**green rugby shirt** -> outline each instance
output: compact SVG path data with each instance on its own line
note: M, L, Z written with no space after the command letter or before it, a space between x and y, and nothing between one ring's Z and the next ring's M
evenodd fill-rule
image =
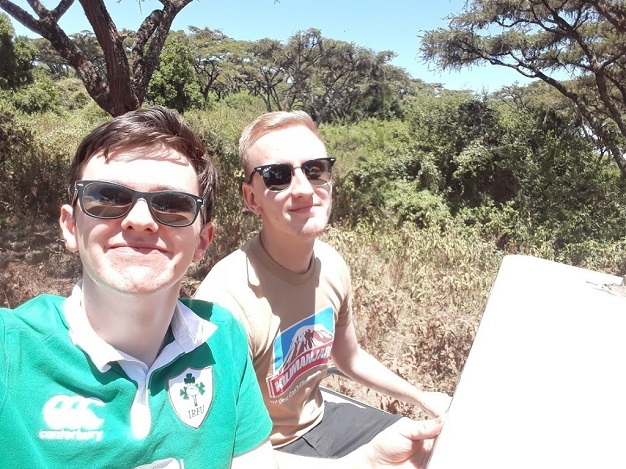
M67 299L50 295L42 295L13 310L0 309L0 467L56 468L79 467L107 467L126 468L159 466L193 468L229 468L232 457L248 452L261 444L270 434L271 422L264 406L248 353L246 336L240 324L222 307L197 300L181 300L172 323L172 341L166 345L150 370L143 364L105 344L93 345L100 340L90 327L85 326L86 318L69 314L74 295ZM197 329L204 330L205 336L198 337Z

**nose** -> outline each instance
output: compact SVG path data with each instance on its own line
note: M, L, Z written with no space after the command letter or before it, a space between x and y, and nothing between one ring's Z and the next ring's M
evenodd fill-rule
M314 191L312 186L301 167L297 167L293 169L291 187L291 191L293 195L306 195L313 194Z
M159 228L158 224L153 218L147 203L145 199L139 198L125 217L123 217L122 224L122 229L134 229L139 231L146 230L155 231Z

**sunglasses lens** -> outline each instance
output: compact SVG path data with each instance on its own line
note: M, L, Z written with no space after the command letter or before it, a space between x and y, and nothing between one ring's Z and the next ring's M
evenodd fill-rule
M286 189L290 185L292 177L292 167L287 164L275 164L263 168L261 175L267 188L272 191L280 191Z
M157 221L163 224L171 226L187 226L193 222L196 216L197 211L195 199L187 194L174 192L166 192L168 193L157 194L152 197L150 205L152 214Z
M331 178L332 164L330 160L324 159L320 159L316 160L311 160L303 163L301 167L305 175L312 185L323 185L329 182Z
M274 164L258 168L266 186L269 190L277 192L288 188L291 183L294 169L290 164ZM334 159L328 158L310 160L303 163L300 167L309 181L313 185L320 186L326 184L331 180L332 168Z
M129 211L132 205L132 193L122 186L107 184L92 183L85 186L81 203L81 205L86 214L98 218L117 218L121 217Z
M162 224L177 227L188 226L194 222L201 206L192 195L175 191L165 191L150 193L138 193L121 185L104 182L90 182L82 186L82 196L80 202L82 210L88 215L96 218L107 219L113 219L120 218L128 214L133 206L135 200L140 197L147 201L151 214L156 221Z

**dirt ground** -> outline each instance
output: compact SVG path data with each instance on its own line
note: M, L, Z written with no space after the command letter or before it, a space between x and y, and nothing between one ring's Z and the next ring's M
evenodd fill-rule
M39 294L46 293L68 296L74 284L81 278L81 265L77 255L66 250L56 221L41 222L27 226L19 226L15 220L0 220L0 307L14 308ZM181 296L191 296L200 282L190 277L184 277Z
M78 278L80 270L80 264L75 256L65 251L56 222L41 222L22 227L14 220L4 220L0 223L0 306L13 308L33 297L41 293L51 293L63 295L67 295Z

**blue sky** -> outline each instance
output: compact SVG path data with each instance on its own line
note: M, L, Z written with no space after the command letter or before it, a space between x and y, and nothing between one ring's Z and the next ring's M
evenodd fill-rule
M232 38L242 40L255 40L268 37L284 42L297 31L312 28L320 29L324 37L350 42L378 51L391 50L399 54L392 64L405 68L414 77L429 83L442 83L447 89L465 89L494 91L502 86L516 82L523 84L527 83L524 77L502 67L488 66L447 73L435 72L432 64L424 64L419 57L420 34L427 30L447 26L446 15L462 11L465 0L318 0L314 2L299 0L202 0L194 0L178 15L173 25L174 30L187 30L188 26L206 27L219 30ZM110 13L118 28L136 29L147 14L161 5L157 0L120 0L106 2ZM61 24L68 34L91 28L83 14L80 5L77 0L63 18ZM36 37L33 33L13 21L17 34ZM30 11L25 0L16 0L17 4ZM59 2L43 0L44 4L52 8Z

